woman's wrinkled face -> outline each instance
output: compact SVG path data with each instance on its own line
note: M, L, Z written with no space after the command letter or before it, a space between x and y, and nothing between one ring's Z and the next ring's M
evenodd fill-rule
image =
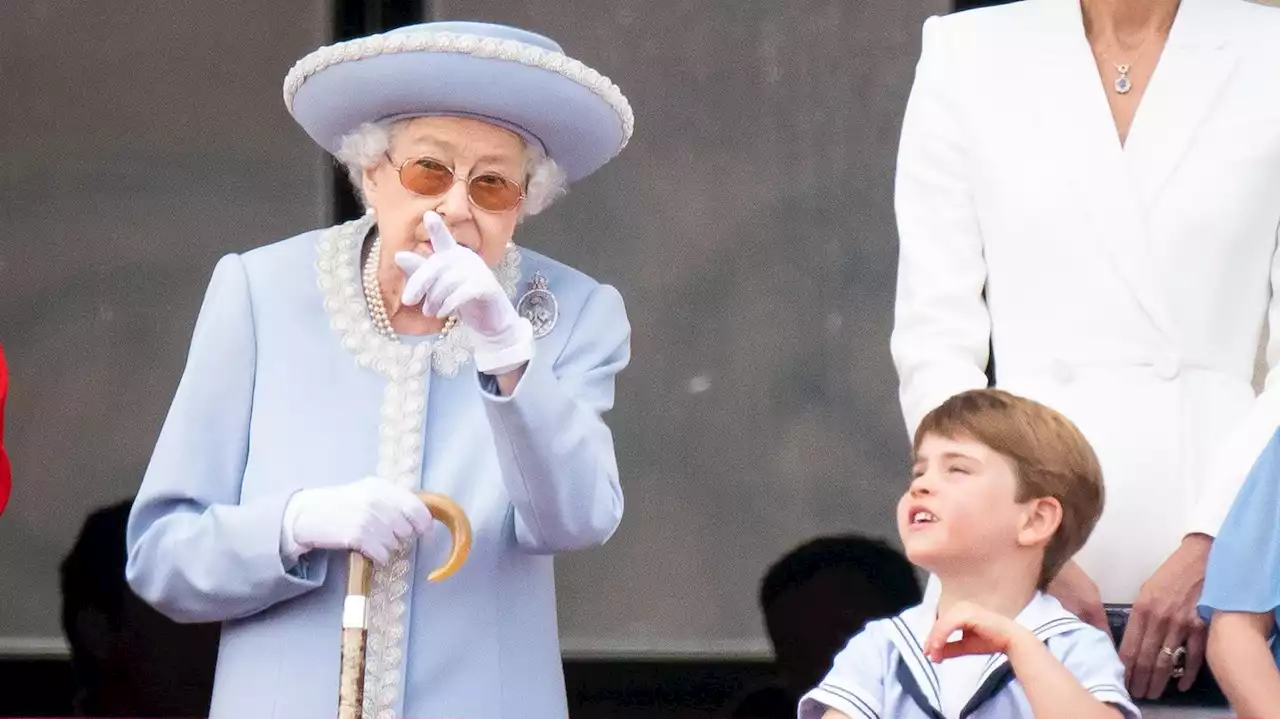
M481 174L496 173L523 185L525 181L525 147L523 139L511 131L474 119L450 117L422 117L402 122L393 129L389 149L381 164L365 171L363 178L364 194L375 215L383 246L383 258L392 258L397 251L409 250L428 257L433 250L421 216L432 210L442 217L458 243L478 253L490 267L497 267L511 241L519 216L519 206L504 212L492 212L479 209L469 201L467 180ZM443 194L435 197L417 195L401 185L398 169L406 160L428 157L453 170L456 182Z

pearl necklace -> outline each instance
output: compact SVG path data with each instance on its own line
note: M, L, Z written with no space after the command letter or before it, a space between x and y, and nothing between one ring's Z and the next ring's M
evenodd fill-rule
M378 267L381 251L381 237L376 235L363 269L363 289L373 324L377 331L385 337L392 340L399 340L390 322L382 295L381 287L378 277ZM457 320L456 316L450 316L441 331L441 338L447 337L456 324Z

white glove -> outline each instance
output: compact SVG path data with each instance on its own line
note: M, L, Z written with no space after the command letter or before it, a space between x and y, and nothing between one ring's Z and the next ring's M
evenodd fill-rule
M370 477L348 485L302 490L294 494L287 504L282 525L281 544L283 556L294 562L311 549L355 550L378 564L386 563L392 553L416 536L426 536L435 521L424 503L410 491L379 477Z
M396 262L409 276L402 295L402 302L409 307L422 303L422 313L442 318L457 314L460 322L471 330L475 337L474 356L477 368L485 374L498 375L514 369L532 359L534 347L532 327L527 319L520 317L493 272L476 252L457 244L440 216L429 211L422 216L435 252L428 258L411 252L398 252L395 256Z

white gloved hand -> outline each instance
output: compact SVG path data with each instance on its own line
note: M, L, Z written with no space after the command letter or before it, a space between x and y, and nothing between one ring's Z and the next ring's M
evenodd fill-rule
M527 319L520 317L492 270L476 252L457 244L441 217L432 211L422 216L435 252L429 257L402 251L395 254L396 263L409 275L402 296L402 302L410 307L422 303L422 313L442 318L456 314L460 322L472 331L475 337L474 355L477 368L483 373L497 375L514 369L532 359L534 346L532 327Z
M302 490L294 494L285 508L281 540L283 555L293 561L312 549L355 550L378 564L386 563L392 553L416 536L426 536L435 520L421 500L410 491L379 477L370 477L348 485Z

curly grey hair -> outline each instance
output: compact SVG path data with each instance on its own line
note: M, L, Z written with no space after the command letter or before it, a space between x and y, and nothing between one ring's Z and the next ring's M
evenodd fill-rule
M362 176L365 169L375 167L383 161L398 127L412 118L389 122L365 123L342 138L335 156L344 167L354 192L367 209L368 204L362 190ZM565 174L558 164L546 156L540 147L525 143L526 152L525 169L527 179L525 189L526 197L520 208L520 218L535 215L543 211L567 191Z

